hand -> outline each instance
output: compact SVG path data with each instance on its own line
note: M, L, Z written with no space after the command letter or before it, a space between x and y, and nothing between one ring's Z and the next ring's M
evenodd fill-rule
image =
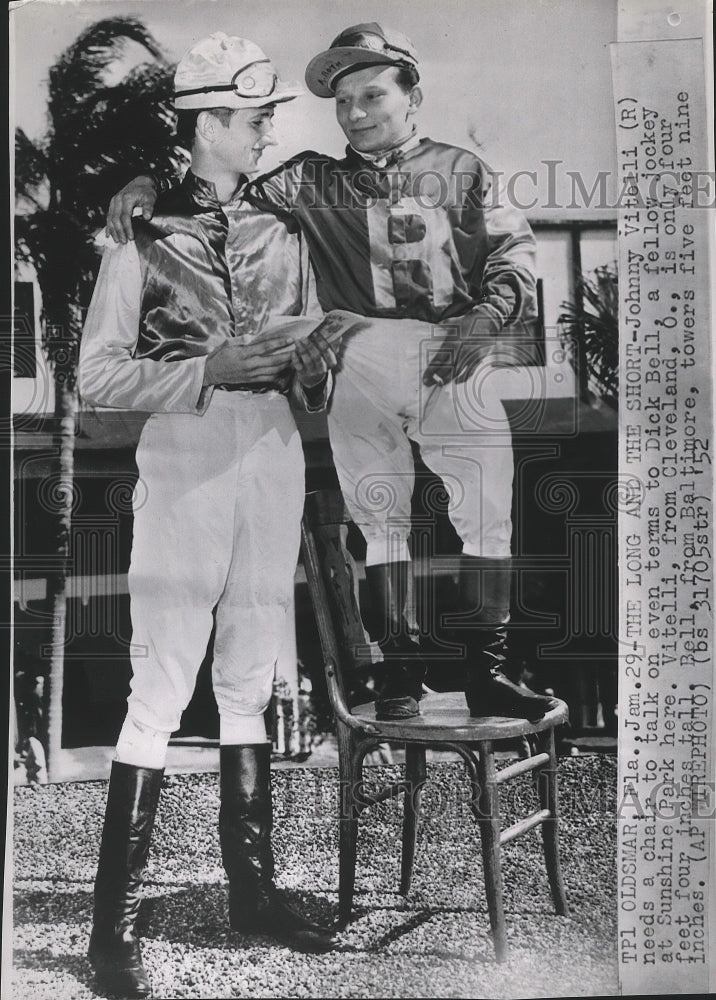
M148 220L152 218L157 192L152 177L142 175L135 178L111 199L106 221L106 232L114 241L123 244L134 239L132 216L135 208L140 208L143 219Z
M347 333L356 333L371 326L371 321L367 318L346 310L337 309L329 311L311 334L311 338L320 334L323 340L328 342L332 345L338 345Z
M471 314L455 321L455 325L449 326L440 347L432 357L423 374L423 384L427 386L444 385L452 381L459 383L464 382L484 359L495 343L495 337L500 329L500 322L487 314Z
M284 333L295 341L295 349L292 356L291 362L302 385L306 388L316 387L324 381L328 370L335 368L338 362L336 352L343 336L349 332L354 332L368 325L369 321L365 318L344 310L332 310L320 322L314 318L299 316L278 316L273 318L264 329L264 334L268 332Z
M310 388L318 386L324 381L329 369L335 368L337 364L337 357L329 341L321 334L314 330L309 337L296 341L293 354L291 359L299 380L304 388Z
M293 338L280 331L264 332L249 344L241 344L234 340L227 341L214 351L207 359L204 375L204 385L227 383L252 383L269 382L275 380L290 364L294 348Z

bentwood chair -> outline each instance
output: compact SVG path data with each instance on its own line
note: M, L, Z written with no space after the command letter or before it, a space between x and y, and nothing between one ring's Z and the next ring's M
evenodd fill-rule
M463 693L431 693L422 699L420 717L397 721L376 721L374 703L348 705L349 673L371 668L370 645L363 626L358 602L358 568L346 545L349 519L339 490L323 490L307 495L302 531L303 562L322 647L328 690L337 728L340 787L339 881L339 922L342 927L350 920L355 882L358 817L369 806L403 793L404 809L400 892L409 894L415 854L422 787L427 779L426 750L455 751L466 765L471 788L470 807L480 831L488 911L497 961L505 959L507 947L501 871L501 847L536 827L541 828L546 870L557 915L567 915L568 908L560 867L558 839L558 787L554 729L567 720L567 706L561 701L539 722L501 717L470 718ZM373 793L366 792L363 782L364 756L386 743L405 748L405 778ZM541 808L502 831L501 827L499 787L526 772L532 772ZM528 755L498 769L494 752L514 748L515 743L528 746Z

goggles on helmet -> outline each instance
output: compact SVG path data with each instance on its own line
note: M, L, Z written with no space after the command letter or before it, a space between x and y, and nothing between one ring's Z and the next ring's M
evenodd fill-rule
M414 56L407 50L391 44L382 37L372 32L362 32L354 34L340 36L339 40L334 47L359 47L382 53L389 52L396 52L406 57L412 64L414 61Z
M251 62L237 71L232 78L231 83L226 85L213 85L176 92L175 97L179 97L216 92L233 91L237 96L245 98L258 98L269 97L275 90L279 79L269 59Z

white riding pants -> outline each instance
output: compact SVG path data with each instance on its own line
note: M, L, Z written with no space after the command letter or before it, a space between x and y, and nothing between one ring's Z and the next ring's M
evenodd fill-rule
M128 701L128 715L153 730L175 731L192 694L214 623L213 688L221 716L259 716L270 702L275 662L285 637L286 615L291 604L305 490L302 443L286 399L277 393L254 394L216 390L205 414L153 414L144 427L137 450L138 481L134 499L134 537L128 578L133 631L131 692Z
M417 442L424 463L443 480L448 498L448 512L467 555L502 558L510 556L513 458L511 434L504 407L491 382L492 366L482 363L465 382L436 387L423 387L422 375L439 342L429 324L410 320L374 320L372 327L345 338L328 416L330 441L342 491L351 515L367 539L367 565L410 559L407 542L411 521L411 498L414 482L414 466L410 440Z

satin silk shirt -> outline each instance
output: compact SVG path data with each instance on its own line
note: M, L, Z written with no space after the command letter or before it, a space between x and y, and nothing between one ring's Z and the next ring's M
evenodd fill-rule
M204 412L214 389L203 387L205 357L228 338L250 343L273 316L321 314L305 247L292 222L257 209L238 193L224 206L217 200L214 185L189 172L182 183L161 197L153 221L135 220L136 241L121 246L108 240L81 341L78 387L84 400L92 404L157 412ZM298 388L295 393L298 404L306 406L305 398Z
M425 138L396 153L387 167L378 168L349 147L342 161L312 152L303 153L252 185L250 196L259 205L279 207L293 214L305 235L317 275L319 299L324 309L343 308L368 316L417 319L437 323L470 316L487 319L494 332L519 320L530 321L537 316L534 269L536 241L523 215L501 198L495 174L479 157L463 149Z

